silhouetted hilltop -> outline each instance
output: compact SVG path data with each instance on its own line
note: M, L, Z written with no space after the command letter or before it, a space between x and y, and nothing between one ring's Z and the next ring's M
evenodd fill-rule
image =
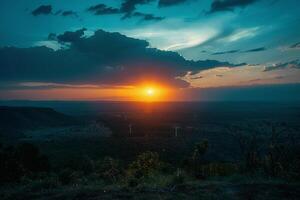
M41 127L54 127L75 124L76 120L73 118L64 114L57 112L50 108L23 107L14 107L0 106L0 130L20 130L33 129Z

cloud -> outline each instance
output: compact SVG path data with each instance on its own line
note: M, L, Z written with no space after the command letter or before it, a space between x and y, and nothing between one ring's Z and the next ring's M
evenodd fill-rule
M137 5L141 5L148 4L154 1L155 0L124 0L122 4L121 5L120 12L124 13L123 17L121 18L124 19L134 17L143 17L141 18L145 21L160 21L164 19L164 17L161 17L155 16L152 14L137 12L136 11L136 7Z
M52 13L53 10L51 5L42 5L40 6L34 10L32 11L32 15L36 16L41 15L50 15L54 14L55 15L59 15L64 17L71 16L78 17L78 16L76 12L71 10L67 10L63 11L64 10L59 10L54 13Z
M152 14L148 14L139 12L135 12L131 14L130 15L126 14L125 13L121 19L124 19L122 20L134 17L138 17L141 18L142 21L160 21L166 18L162 17L155 16Z
M68 48L59 49L55 51L46 47L40 47L20 48L12 47L0 48L0 80L3 82L36 82L60 84L93 85L135 85L145 81L150 81L157 82L175 87L187 87L189 84L185 81L175 78L186 74L188 70L192 73L200 70L218 66L235 66L230 64L211 60L197 61L191 61L185 59L177 53L150 48L147 41L127 37L118 33L112 33L99 30L89 37L84 37L85 28L73 32L67 31L54 37L52 34L50 38L55 39L62 43L69 43Z
M34 10L33 9L32 14L33 16L44 15L48 15L52 13L52 6L50 5L42 5L40 6Z
M92 13L96 15L101 15L116 14L120 13L120 10L117 8L109 7L104 4L97 4L97 5L89 7L87 10Z
M148 21L160 21L164 19L164 17L159 17L155 16L152 14L147 14L138 12L134 12L132 16L140 17L143 19L141 20Z
M256 52L268 50L264 47L260 47L258 48L250 49L243 52Z
M206 42L217 35L218 35L218 30L214 29L210 26L206 26L200 25L202 26L195 26L185 27L174 29L159 26L155 26L121 31L125 34L131 37L138 38L146 40L150 42L152 47L154 47L165 50L177 50L184 49L196 46Z
M235 67L225 66L221 67L217 67L200 71L196 73L188 73L185 75L180 77L180 79L190 83L190 87L195 88L209 88L232 87L248 86L257 85L282 84L300 83L300 74L299 61L297 61L299 67L295 67L295 62L293 61L292 63L282 65L278 64L278 68L270 70L266 70L266 65L243 65ZM286 65L294 65L289 67Z
M298 42L290 46L291 49L300 49L300 42Z
M98 4L94 6L89 7L87 10L95 15L102 15L119 14L123 14L123 17L120 19L127 19L133 17L138 17L142 19L144 21L159 21L164 19L164 17L159 17L152 14L143 13L139 12L136 12L136 6L140 4L147 4L153 1L154 0L124 0L124 2L122 3L120 8L116 8L110 7L104 4Z
M172 6L184 3L190 0L159 0L158 6L161 7L165 7Z
M57 37L55 33L50 33L48 36L48 40L57 40Z
M64 47L65 46L60 43L54 40L42 40L44 41L39 41L34 43L34 46L42 46L47 47L54 50L58 50L64 48Z
M243 8L258 1L259 0L214 0L211 5L210 11L207 13L211 13L223 11L232 11L236 8Z
M67 17L65 16L71 16L78 17L77 13L75 11L69 10L67 11L63 11L61 14L61 16Z
M291 69L295 68L293 69L300 69L300 61L298 60L294 60L289 62L283 63L281 63L275 64L271 66L266 66L264 70L264 72L266 72L276 70L285 69L290 68Z
M152 2L155 0L124 0L122 4L120 10L122 11L120 12L127 13L125 14L130 16L136 9L136 6L139 5L147 4Z
M280 46L277 48L281 51L296 51L300 50L300 42L298 42L291 45L288 45Z
M66 31L66 32L62 34L57 36L57 40L60 42L64 43L65 42L75 42L80 39L84 36L84 32L87 30L84 28L81 29L74 32L70 31ZM53 34L49 34L48 39L49 37L54 39L54 38Z
M238 29L231 33L230 35L226 36L225 37L220 39L220 41L229 42L234 42L242 39L254 37L258 34L261 28L262 27L250 27L252 28L248 28Z
M213 55L220 55L227 54L236 53L240 51L238 50L231 50L229 51L217 52L210 54Z
M237 50L231 50L227 51L215 52L210 55L221 55L225 54L240 53L246 53L255 52L264 51L267 49L264 47L258 47L260 48L256 48L243 51Z

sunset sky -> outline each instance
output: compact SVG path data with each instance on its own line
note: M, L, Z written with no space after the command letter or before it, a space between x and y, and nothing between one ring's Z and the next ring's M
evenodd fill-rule
M39 100L111 100L115 101L132 100L178 101L193 100L300 100L300 16L298 0L84 0L33 0L23 1L1 0L0 5L0 100L18 99Z

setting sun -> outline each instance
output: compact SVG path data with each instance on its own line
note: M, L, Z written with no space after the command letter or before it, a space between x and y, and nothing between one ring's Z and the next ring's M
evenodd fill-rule
M155 90L152 88L147 88L146 90L146 94L149 96L154 96L155 94Z
M162 96L162 89L161 87L150 85L152 86L144 86L142 90L142 99L140 100L147 101L157 101L161 100Z
M166 86L159 85L156 83L147 83L136 87L136 93L135 93L137 96L136 100L141 101L165 101L168 96L167 91L170 90L165 87Z

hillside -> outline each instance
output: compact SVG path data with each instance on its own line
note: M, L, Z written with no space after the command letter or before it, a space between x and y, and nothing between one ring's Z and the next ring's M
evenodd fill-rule
M4 133L15 134L20 132L24 130L34 129L44 127L55 127L75 124L76 120L71 117L58 112L50 108L23 107L14 107L0 106L0 131Z

